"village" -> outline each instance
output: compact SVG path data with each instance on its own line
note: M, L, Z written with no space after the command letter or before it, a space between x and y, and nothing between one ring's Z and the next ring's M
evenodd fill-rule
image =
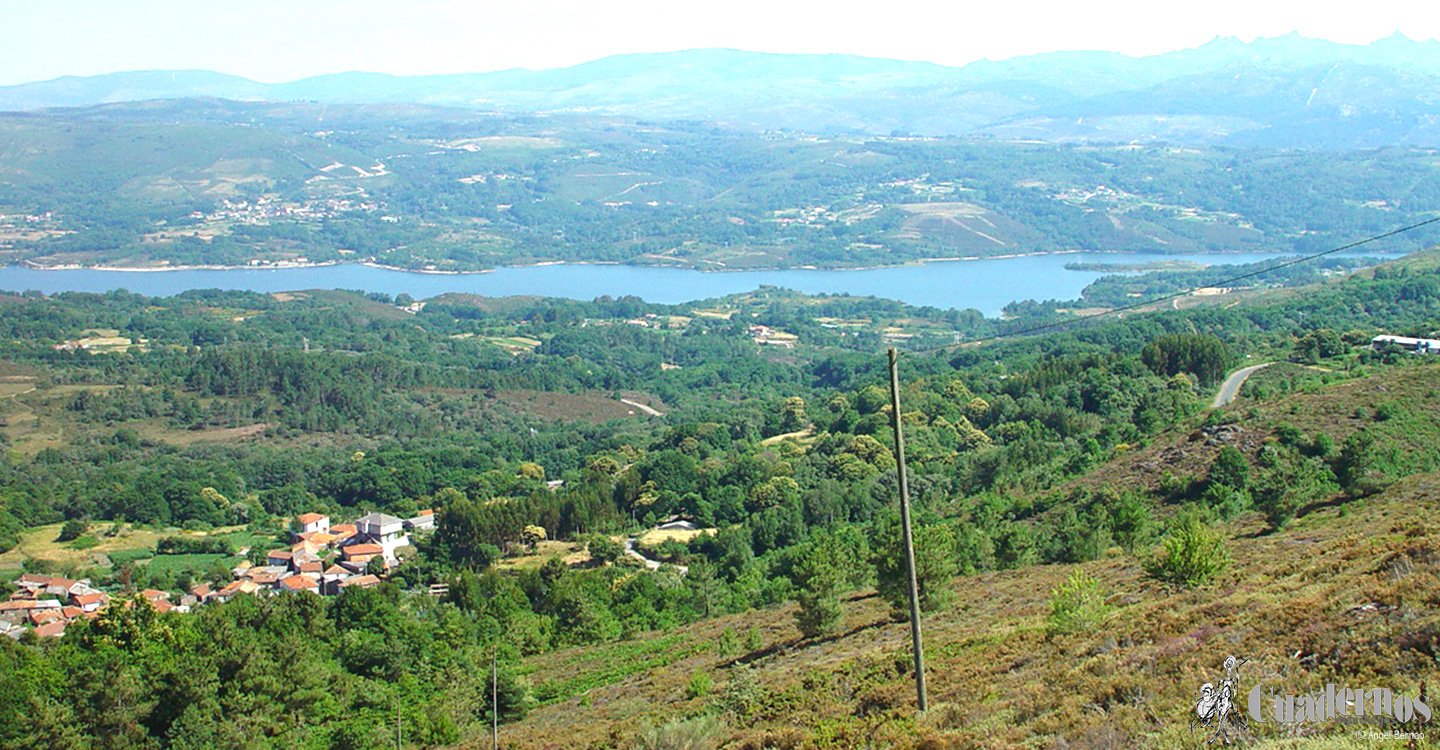
M230 571L234 579L220 588L202 582L177 598L169 591L146 589L137 593L159 612L189 612L193 607L226 602L240 595L269 596L291 592L333 597L350 588L372 588L404 561L398 551L412 544L412 534L428 533L435 527L434 511L426 509L408 520L373 511L347 524L332 524L329 516L312 512L297 516L290 546L267 551L262 564L240 564ZM96 618L114 600L131 607L133 598L95 588L89 579L75 580L26 572L13 582L17 588L0 606L0 633L18 641L29 632L38 638L62 637L68 625L82 618Z

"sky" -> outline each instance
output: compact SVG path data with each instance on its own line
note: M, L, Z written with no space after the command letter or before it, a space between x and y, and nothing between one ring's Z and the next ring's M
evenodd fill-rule
M1162 3L1155 0L1031 0L1013 3L755 0L728 0L724 3L689 0L474 0L466 3L431 0L258 0L222 3L206 0L10 0L0 15L0 85L128 70L161 69L208 69L268 82L282 82L319 74L357 70L407 75L563 67L614 54L720 47L768 52L843 53L957 65L1060 50L1095 49L1142 56L1198 46L1220 35L1248 40L1290 34L1363 45L1398 31L1417 41L1440 38L1440 6L1416 4L1369 6L1360 14L1353 3L1275 3L1268 0L1217 0L1203 4Z

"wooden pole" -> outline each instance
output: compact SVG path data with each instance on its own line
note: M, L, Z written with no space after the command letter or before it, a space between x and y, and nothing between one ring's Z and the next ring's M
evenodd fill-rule
M928 703L921 629L919 600L912 532L902 426L902 414L899 401L898 358L897 350L893 347L888 350L893 428L896 448L897 473L905 558L906 564L911 628L919 711L928 711Z

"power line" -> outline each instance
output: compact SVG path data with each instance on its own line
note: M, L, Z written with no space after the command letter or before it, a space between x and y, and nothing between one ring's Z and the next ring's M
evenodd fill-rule
M925 353L993 342L1002 339L1026 335L1064 326L1071 326L1106 316L1133 310L1190 295L1202 287L1194 287L1147 300L1072 318L1067 320L1048 323L978 339L920 349L913 353ZM1207 287L1225 286L1291 266L1300 264L1414 230L1440 221L1440 215L1433 218L1321 252L1285 261L1263 269L1239 275L1208 284Z

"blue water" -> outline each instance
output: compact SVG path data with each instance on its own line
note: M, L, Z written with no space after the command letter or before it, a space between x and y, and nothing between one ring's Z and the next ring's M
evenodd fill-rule
M102 292L120 288L151 296L168 296L190 289L213 288L270 292L310 289L349 289L410 295L418 300L449 292L466 292L485 296L536 295L586 300L605 295L613 297L633 295L650 302L670 304L720 297L772 285L809 293L842 293L869 295L940 308L973 308L993 317L1008 303L1018 300L1070 300L1102 273L1065 270L1064 264L1080 262L1143 262L1176 258L1209 263L1244 264L1275 256L1258 254L1188 255L1078 253L1071 254L928 263L921 266L838 271L796 270L705 272L678 269L613 265L555 265L498 269L492 272L468 274L432 274L391 270L353 264L306 268L258 269L210 269L140 272L75 269L41 271L17 267L0 267L0 289L12 291L35 290L49 294L65 291Z

